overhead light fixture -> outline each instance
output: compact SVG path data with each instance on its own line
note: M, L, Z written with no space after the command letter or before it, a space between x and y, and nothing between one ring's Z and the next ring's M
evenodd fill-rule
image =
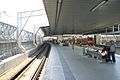
M100 7L108 1L109 0L102 0L102 1L93 7L90 11L94 12L96 9Z
M61 3L62 1L63 0L58 0L58 3Z

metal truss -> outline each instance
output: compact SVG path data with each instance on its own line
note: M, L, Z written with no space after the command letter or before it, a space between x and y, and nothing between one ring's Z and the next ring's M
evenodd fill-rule
M8 41L15 40L15 38L14 34L17 28L11 25L1 22L0 23L0 41Z
M29 32L24 30L21 34L22 36L22 42L33 41L33 33Z

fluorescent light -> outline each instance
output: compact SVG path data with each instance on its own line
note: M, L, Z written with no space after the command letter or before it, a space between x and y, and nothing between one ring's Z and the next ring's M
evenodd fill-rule
M102 0L102 1L90 10L91 11L93 12L94 11L98 8L100 7L108 1L109 0Z
M58 3L61 3L62 1L63 0L58 0Z

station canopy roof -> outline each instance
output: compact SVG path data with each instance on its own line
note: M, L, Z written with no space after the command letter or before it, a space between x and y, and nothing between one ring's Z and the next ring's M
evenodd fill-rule
M53 35L70 34L82 34L89 32L94 33L101 32L105 30L105 27L109 27L120 23L120 0L47 0L43 0L44 2L48 17L50 25L50 27L43 28L43 32L44 31L46 35ZM91 10L94 8L98 5L100 4L98 3L103 3L102 5L93 11ZM102 2L104 1L104 3Z

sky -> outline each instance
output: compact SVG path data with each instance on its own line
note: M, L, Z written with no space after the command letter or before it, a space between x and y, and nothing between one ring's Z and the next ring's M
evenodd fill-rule
M25 26L25 27L24 29L28 31L33 32L34 26L36 30L37 29L38 29L39 26L48 26L49 24L46 14L46 12L45 12L42 0L1 0L0 3L0 22L4 22L14 26L17 27L17 19L18 21L17 17L17 13L28 11L35 10L41 10L37 12L33 12L32 14L33 15L31 16L36 15L38 16L30 17L30 18ZM22 16L23 17L25 18L22 18L22 27L23 27L28 17L24 17L27 16L31 15L30 14L30 11L29 13L23 13Z

